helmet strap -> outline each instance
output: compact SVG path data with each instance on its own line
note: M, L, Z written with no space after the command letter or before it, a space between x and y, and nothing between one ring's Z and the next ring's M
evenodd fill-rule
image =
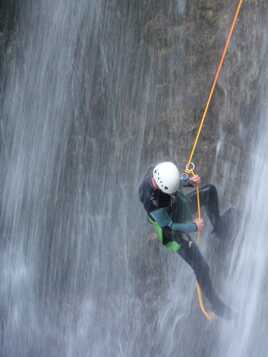
M151 180L154 191L155 190L159 189L158 185L157 184L155 179L154 178L153 176Z

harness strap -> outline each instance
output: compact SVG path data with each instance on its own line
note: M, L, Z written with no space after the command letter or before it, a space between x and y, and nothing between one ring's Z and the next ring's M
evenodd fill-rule
M172 240L166 239L164 232L161 226L154 220L148 215L148 219L149 223L153 225L153 228L156 234L158 239L169 251L174 252L176 253L180 251L182 247L181 244L174 240Z

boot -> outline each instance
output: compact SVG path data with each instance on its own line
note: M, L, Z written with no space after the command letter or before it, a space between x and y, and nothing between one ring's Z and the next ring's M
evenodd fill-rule
M214 313L221 318L225 319L226 320L231 320L234 316L234 314L231 308L226 305L220 300L219 299L216 303L215 300L212 304L212 308Z

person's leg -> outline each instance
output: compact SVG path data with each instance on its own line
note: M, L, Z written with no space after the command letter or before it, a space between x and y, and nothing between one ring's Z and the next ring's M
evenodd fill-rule
M207 185L200 188L200 196L201 206L205 208L208 216L214 228L216 228L217 225L220 220L219 206L218 199L218 195L216 187L213 185ZM187 195L188 199L190 200L193 211L196 211L197 205L196 191L194 190Z
M182 249L178 253L190 266L193 270L195 274L197 280L202 290L207 298L211 304L213 310L217 315L222 316L229 318L231 314L231 310L223 303L217 295L213 287L210 277L209 271L209 267L207 263L200 252L197 246L193 241L189 240L189 242L183 240L179 242L182 244Z

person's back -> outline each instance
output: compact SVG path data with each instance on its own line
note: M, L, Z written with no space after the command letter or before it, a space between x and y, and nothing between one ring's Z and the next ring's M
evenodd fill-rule
M148 215L152 212L158 209L163 208L170 208L172 199L170 195L163 193L161 190L154 188L152 181L152 176L153 168L150 168L147 172L142 181L139 188L139 197Z

